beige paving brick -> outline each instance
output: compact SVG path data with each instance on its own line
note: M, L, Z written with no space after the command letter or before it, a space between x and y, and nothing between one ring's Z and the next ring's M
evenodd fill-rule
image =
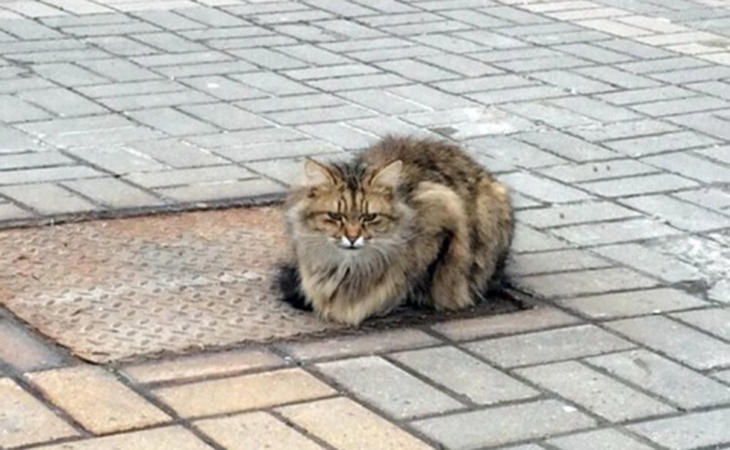
M609 318L656 313L699 307L707 305L707 303L682 291L669 288L653 289L598 295L562 300L558 300L559 304L586 315L592 318Z
M581 405L592 412L613 422L618 422L627 420L653 416L674 412L673 408L577 362L573 361L551 364L517 370L518 374L539 385L556 393L562 397Z
M283 369L270 372L206 381L154 390L155 395L184 417L193 417L234 412L273 406L290 402L312 399L334 394L334 390L301 369Z
M286 343L278 345L278 348L300 360L307 360L328 357L340 357L352 355L372 354L390 351L434 345L440 343L437 339L419 330L405 329L403 330L392 330L370 334L363 336L347 336L324 339L302 343Z
M457 449L472 449L543 437L554 434L591 427L596 422L575 408L554 400L543 400L533 402L462 413L416 421L412 424L415 428L448 448Z
M28 375L31 381L38 386L52 402L67 412L88 430L97 434L102 434L127 430L158 424L171 420L167 415L126 386L100 367L86 366L77 366L68 368L33 373Z
M136 381L142 383L147 383L194 378L199 377L225 375L252 369L278 366L285 363L280 358L267 351L261 350L238 350L216 353L211 353L177 358L166 361L156 361L124 367L124 373Z
M468 340L477 338L510 334L547 328L579 322L581 320L554 308L541 306L529 310L493 316L449 321L432 326L433 330L453 340Z
M565 359L596 355L605 352L631 348L633 344L592 325L582 325L553 330L541 331L520 335L478 341L463 345L468 349L502 366L507 367L536 364Z
M267 412L253 412L220 418L208 419L195 422L194 425L213 440L228 450L251 450L256 449L279 450L315 450L323 448L291 427L285 424Z
M40 447L36 450L161 450L165 449L184 450L211 450L212 448L199 439L190 432L179 426L165 427L119 434L103 437Z
M0 378L0 448L6 448L37 443L77 435L76 431L37 400L25 391L13 381L7 378Z
M369 450L375 448L382 450L424 450L432 447L351 400L344 398L335 398L280 408L279 412L291 421L339 450Z

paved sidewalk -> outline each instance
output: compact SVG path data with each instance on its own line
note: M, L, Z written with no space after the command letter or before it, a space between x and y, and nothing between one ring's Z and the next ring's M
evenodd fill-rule
M264 448L393 449L427 448L539 450L730 449L730 83L730 7L725 0L424 0L190 1L66 0L54 2L0 0L0 226L264 201L279 197L298 169L301 156L342 157L388 132L439 135L462 143L514 190L519 227L509 270L518 287L545 299L537 309L343 337L254 345L142 363L88 364L26 327L0 307L0 448L159 450ZM0 305L24 295L6 280L21 263L0 258ZM54 255L29 237L23 267ZM41 316L55 299L46 299L26 309Z

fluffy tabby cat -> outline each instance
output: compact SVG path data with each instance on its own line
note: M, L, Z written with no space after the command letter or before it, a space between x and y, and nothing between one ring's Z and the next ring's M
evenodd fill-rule
M381 315L408 301L432 306L438 310L455 310L468 307L484 297L490 280L501 267L512 239L513 217L507 189L457 146L443 141L409 138L387 137L347 163L323 164L309 160L305 164L305 182L290 192L285 205L285 217L293 251L293 262L282 267L278 279L285 301L301 308L312 309L322 318L354 325L373 315Z

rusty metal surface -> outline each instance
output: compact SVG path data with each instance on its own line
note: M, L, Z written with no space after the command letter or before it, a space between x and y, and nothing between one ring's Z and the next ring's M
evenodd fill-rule
M274 207L199 212L77 223L50 227L0 230L0 303L31 326L83 358L97 363L172 352L177 353L249 342L266 342L274 339L299 337L336 330L343 331L343 327L317 320L312 314L298 311L279 301L270 285L275 263L284 256L285 240L280 212ZM506 301L495 301L471 311L449 315L410 310L369 323L366 328L392 327L459 316L515 310L514 304Z

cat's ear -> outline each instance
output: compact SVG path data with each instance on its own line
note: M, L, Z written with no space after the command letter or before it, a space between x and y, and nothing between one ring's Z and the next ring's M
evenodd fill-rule
M399 181L403 165L402 161L396 160L375 171L371 180L371 184L384 186L392 188L396 187Z
M331 170L325 165L310 159L305 159L304 170L303 185L311 187L330 184L334 184L335 178Z

